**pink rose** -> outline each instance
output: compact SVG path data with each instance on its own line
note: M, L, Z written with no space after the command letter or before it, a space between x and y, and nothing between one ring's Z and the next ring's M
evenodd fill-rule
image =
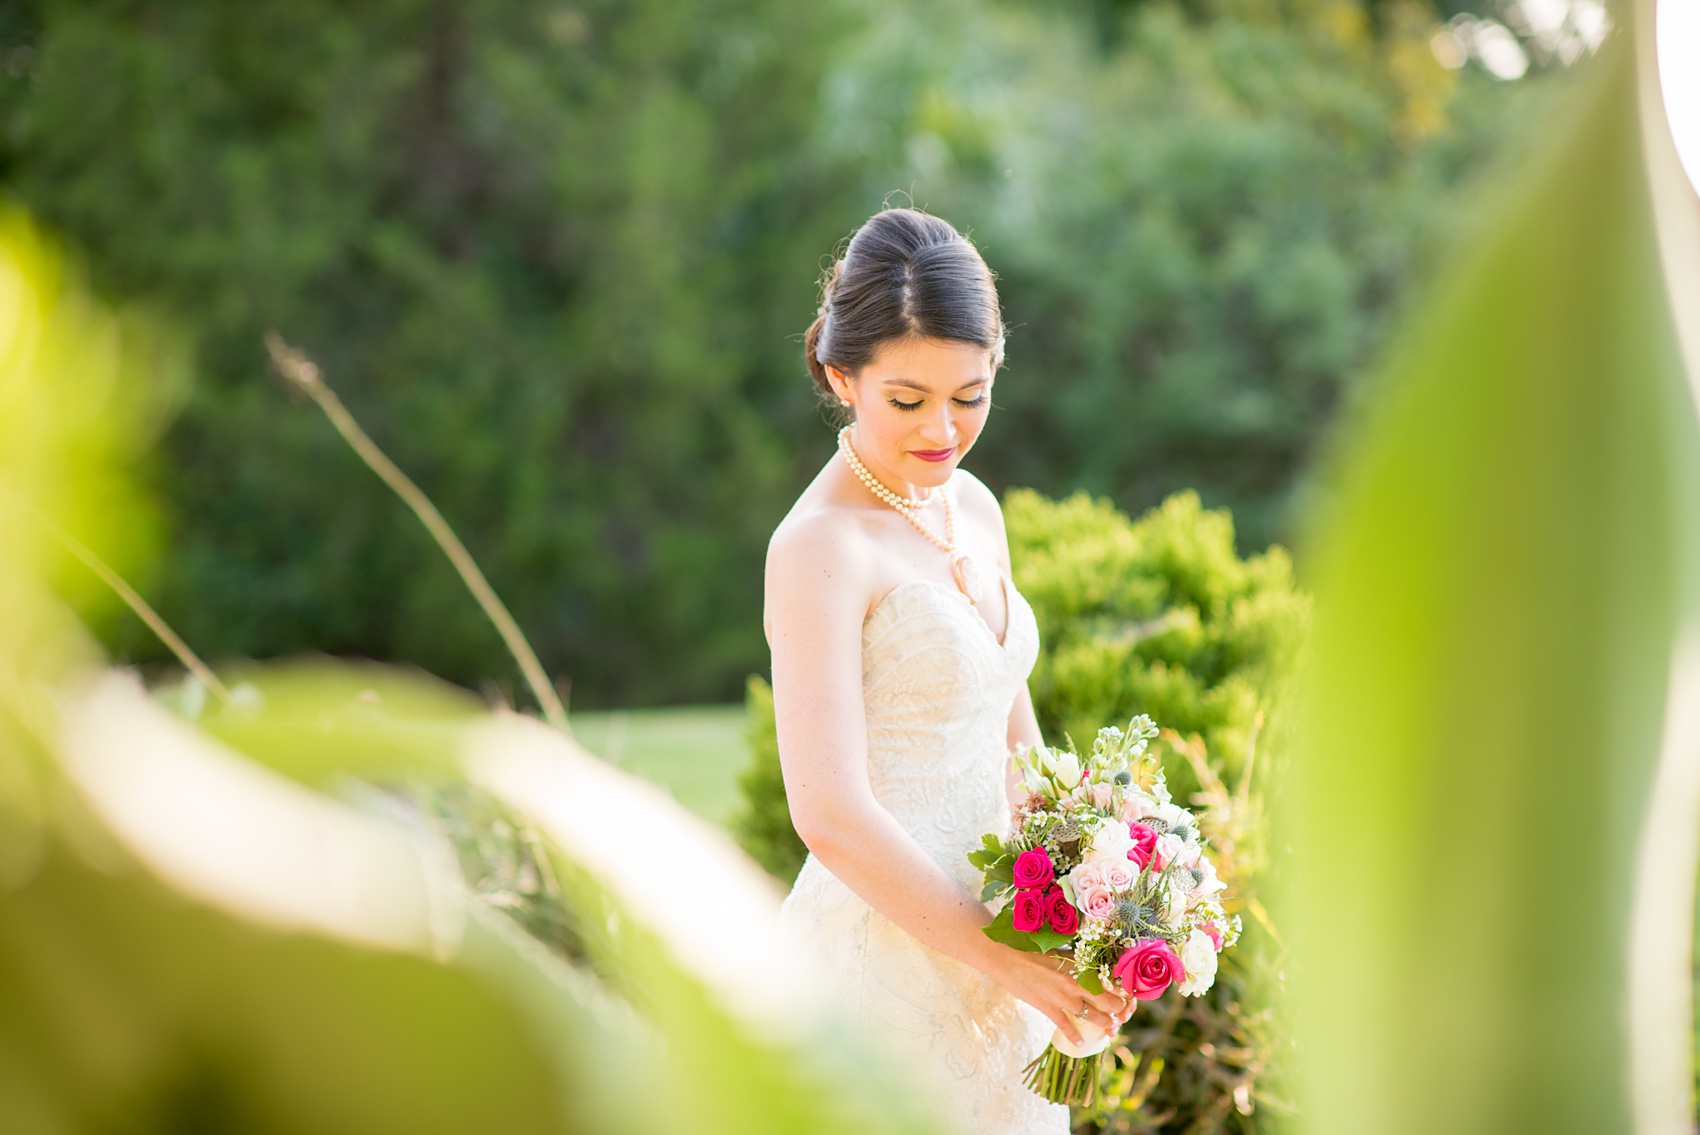
M1088 916L1101 921L1107 921L1115 914L1117 904L1113 892L1103 887L1093 886L1082 892L1083 907Z
M1035 889L1042 889L1052 882L1055 874L1054 867L1047 851L1041 847L1021 853L1016 859L1013 868L1013 883L1020 890Z
M1216 950L1220 952L1223 947L1223 934L1213 921L1201 924L1198 928L1210 937Z
M1110 785L1102 783L1092 784L1090 791L1091 800L1095 807L1106 812L1110 808L1112 800L1112 789Z
M1030 889L1018 891L1013 903L1012 922L1014 929L1021 932L1033 932L1038 930L1044 925L1046 912L1044 899L1041 891Z
M1155 870L1161 870L1168 866L1181 852L1185 846L1185 842L1172 834L1163 834L1156 839Z
M1138 793L1130 793L1123 798L1121 813L1121 817L1124 821L1136 822L1154 814L1157 807L1154 802L1147 797Z
M1153 854L1157 847L1159 836L1155 829L1141 823L1135 822L1129 824L1129 831L1135 845L1127 851L1127 858L1137 863L1142 870L1151 862Z
M1078 913L1060 887L1052 887L1045 895L1046 913L1050 928L1055 933L1066 935L1073 935L1079 927Z
M1084 862L1070 873L1070 878L1076 892L1080 893L1087 889L1103 885L1100 865L1090 862Z
M1112 967L1112 975L1126 993L1139 1000L1155 1000L1163 994L1171 982L1183 980L1185 975L1180 959L1165 940L1160 938L1145 938L1138 941L1136 945L1125 951Z
M1126 860L1120 862L1109 861L1104 864L1101 873L1102 884L1111 890L1120 891L1132 887L1135 880L1136 871Z

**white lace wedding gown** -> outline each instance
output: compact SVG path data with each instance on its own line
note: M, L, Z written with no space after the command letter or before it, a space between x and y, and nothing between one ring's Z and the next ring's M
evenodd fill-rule
M1031 608L1005 580L1008 620L1003 644L963 594L947 584L911 579L884 595L864 623L862 643L869 772L875 796L932 858L977 894L981 875L965 858L987 832L1006 833L1011 819L1004 786L1008 713L1037 656L1038 636ZM876 1037L893 1039L959 1131L976 1135L1068 1135L1068 1108L1047 1102L1022 1085L1022 1069L1044 1049L1053 1029L1045 1017L969 966L921 943L868 906L810 855L782 908L781 927L819 947L852 1012Z

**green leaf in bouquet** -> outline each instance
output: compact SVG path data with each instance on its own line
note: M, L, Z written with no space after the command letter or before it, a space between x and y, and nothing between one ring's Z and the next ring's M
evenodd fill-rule
M1073 935L1058 934L1045 926L1031 934L1036 949L1040 952L1047 952L1060 948L1073 940Z
M979 899L983 902L989 902L1010 894L1014 889L1011 881L988 877L984 882Z
M1043 952L1031 933L1016 930L1013 926L1013 903L1004 907L983 931L987 937L1002 944L1028 952Z
M1077 976L1078 983L1088 992L1094 994L1104 993L1104 986L1095 969L1089 969Z
M993 834L984 834L982 847L966 853L971 864L982 870L989 870L1001 860L1011 859L1003 841Z

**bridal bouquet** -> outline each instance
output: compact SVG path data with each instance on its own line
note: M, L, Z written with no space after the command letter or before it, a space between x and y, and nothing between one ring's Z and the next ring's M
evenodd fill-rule
M1199 996L1213 985L1219 953L1239 938L1239 918L1227 916L1218 899L1224 888L1204 850L1193 815L1172 802L1157 760L1147 749L1158 728L1142 714L1124 729L1101 729L1088 756L1041 747L1018 746L1014 756L1027 796L1017 809L1009 838L989 834L968 859L985 874L982 901L1007 900L985 932L995 940L1025 951L1055 951L1068 957L1078 982L1093 993L1116 987L1137 1000L1156 1000L1174 983L1184 995ZM1026 1068L1028 1086L1051 1101L1087 1105L1095 1095L1102 1056L1114 1036L1082 1020L1083 1045L1075 1046L1058 1029L1046 1051Z

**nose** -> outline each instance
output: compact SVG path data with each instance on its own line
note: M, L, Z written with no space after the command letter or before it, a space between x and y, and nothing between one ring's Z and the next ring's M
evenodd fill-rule
M939 448L952 447L958 443L959 436L948 401L921 424L920 434L927 443L936 444Z

